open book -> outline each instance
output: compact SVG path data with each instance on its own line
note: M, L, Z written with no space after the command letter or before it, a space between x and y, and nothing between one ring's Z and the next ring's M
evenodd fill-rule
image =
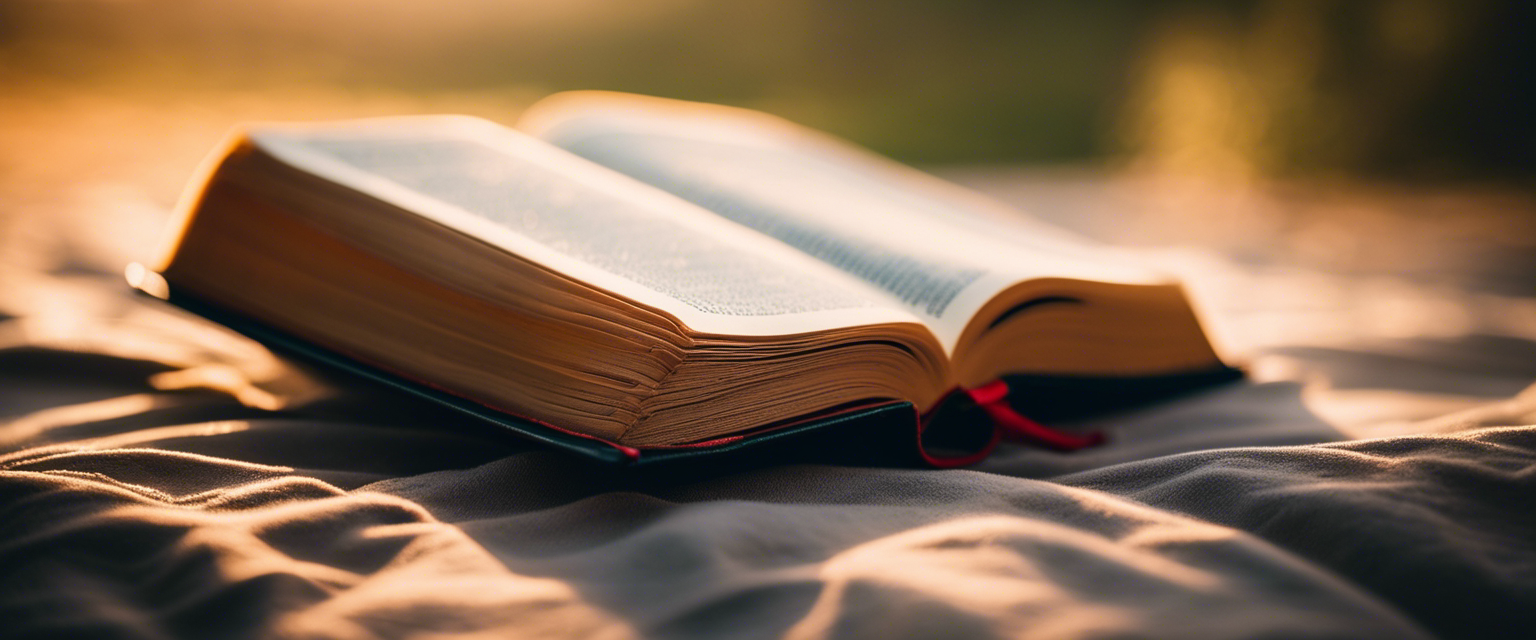
M637 451L704 442L863 402L898 399L926 413L957 389L980 389L1004 375L1145 376L1221 368L1181 288L1164 276L951 185L771 116L745 110L615 94L584 92L551 97L529 110L517 131L466 116L425 116L300 125L253 125L240 130L213 157L183 204L184 218L157 271L172 290L355 360L477 404Z

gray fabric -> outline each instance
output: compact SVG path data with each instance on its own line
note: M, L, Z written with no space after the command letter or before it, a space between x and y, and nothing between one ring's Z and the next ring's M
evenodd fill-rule
M1185 276L1222 346L1251 369L1252 381L1093 422L1112 436L1107 447L1068 455L1011 445L971 470L945 471L792 466L689 481L630 483L418 405L297 367L216 326L126 294L114 272L155 240L178 187L224 126L211 117L137 110L134 119L158 122L121 145L130 128L62 112L50 131L79 132L68 156L33 162L43 143L13 153L54 180L0 179L0 638L115 638L856 637L1529 638L1536 627L1536 426L1536 336L1531 213L1505 199L1394 197L1318 203L1231 199L1166 201L1117 183L999 169L955 175L1080 231L1119 242L1194 241L1224 253L1148 250L1147 258ZM81 149L121 148L119 182L102 182ZM185 163L156 159L180 139ZM1316 272L1274 265L1313 262Z
M1401 341L1358 352L1343 348L1275 351L1307 376L1232 386L1097 422L1114 438L1105 449L1068 455L1011 445L972 471L790 466L697 480L639 482L593 470L438 412L277 360L241 338L153 302L130 298L107 276L67 274L14 279L19 291L50 292L52 304L13 298L0 332L0 626L5 637L314 637L318 638L566 636L737 637L1524 637L1536 623L1536 427L1502 426L1536 423L1536 393L1494 398L1536 378L1536 360L1507 357L1532 345L1507 340ZM1307 397L1316 375L1332 375L1334 401L1373 384L1412 415L1418 398L1455 414L1341 425L1320 418ZM1397 436L1350 440L1387 424Z

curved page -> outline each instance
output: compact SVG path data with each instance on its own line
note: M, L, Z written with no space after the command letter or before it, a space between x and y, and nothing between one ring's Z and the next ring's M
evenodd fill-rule
M912 315L888 303L858 280L674 197L495 124L466 117L410 117L313 126L268 126L252 128L250 139L273 156L299 168L406 209L582 281L673 316L699 333L735 336L782 335L885 322L918 322Z
M924 320L951 354L971 318L998 293L1019 282L1046 277L1129 283L1158 282L1162 277L1116 257L1113 251L1020 216L979 196L765 114L731 108L594 92L553 99L532 111L521 126L556 145L682 197L737 223L755 229L870 284Z

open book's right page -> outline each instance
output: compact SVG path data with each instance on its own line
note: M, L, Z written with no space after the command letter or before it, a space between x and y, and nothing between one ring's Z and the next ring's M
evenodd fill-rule
M985 198L844 143L765 114L733 108L599 92L559 94L530 109L519 126L535 136L696 203L724 217L775 238L873 285L914 312L935 332L951 356L966 327L985 304L1011 285L1040 278L1064 278L1130 284L1155 283L1166 278L1118 256L1116 251L1027 218Z

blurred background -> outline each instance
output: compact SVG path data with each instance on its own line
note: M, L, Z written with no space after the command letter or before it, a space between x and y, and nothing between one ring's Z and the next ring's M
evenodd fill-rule
M1151 247L1198 244L1239 265L1298 265L1327 275L1365 277L1377 290L1452 295L1440 309L1474 306L1462 293L1529 296L1536 281L1536 157L1532 3L1483 0L1295 0L1114 2L954 0L434 0L268 0L3 0L0 20L0 261L57 272L60 260L109 271L150 244L198 160L240 119L312 119L427 112L463 112L511 123L522 108L546 94L565 89L609 89L753 107L820 128L992 194L1040 216L1110 242ZM1291 294L1353 305L1354 290L1312 286ZM1445 325L1443 319L1409 324L1404 333Z
M8 0L0 6L0 53L11 82L83 83L107 92L285 91L307 86L354 92L396 91L414 94L495 93L512 104L565 88L602 88L757 107L840 134L908 162L1143 162L1160 169L1273 174L1357 173L1435 178L1528 177L1536 163L1529 68L1533 51L1529 3L1480 0L1021 2L986 0L750 0L723 2L692 0L279 0L235 3L213 0Z

